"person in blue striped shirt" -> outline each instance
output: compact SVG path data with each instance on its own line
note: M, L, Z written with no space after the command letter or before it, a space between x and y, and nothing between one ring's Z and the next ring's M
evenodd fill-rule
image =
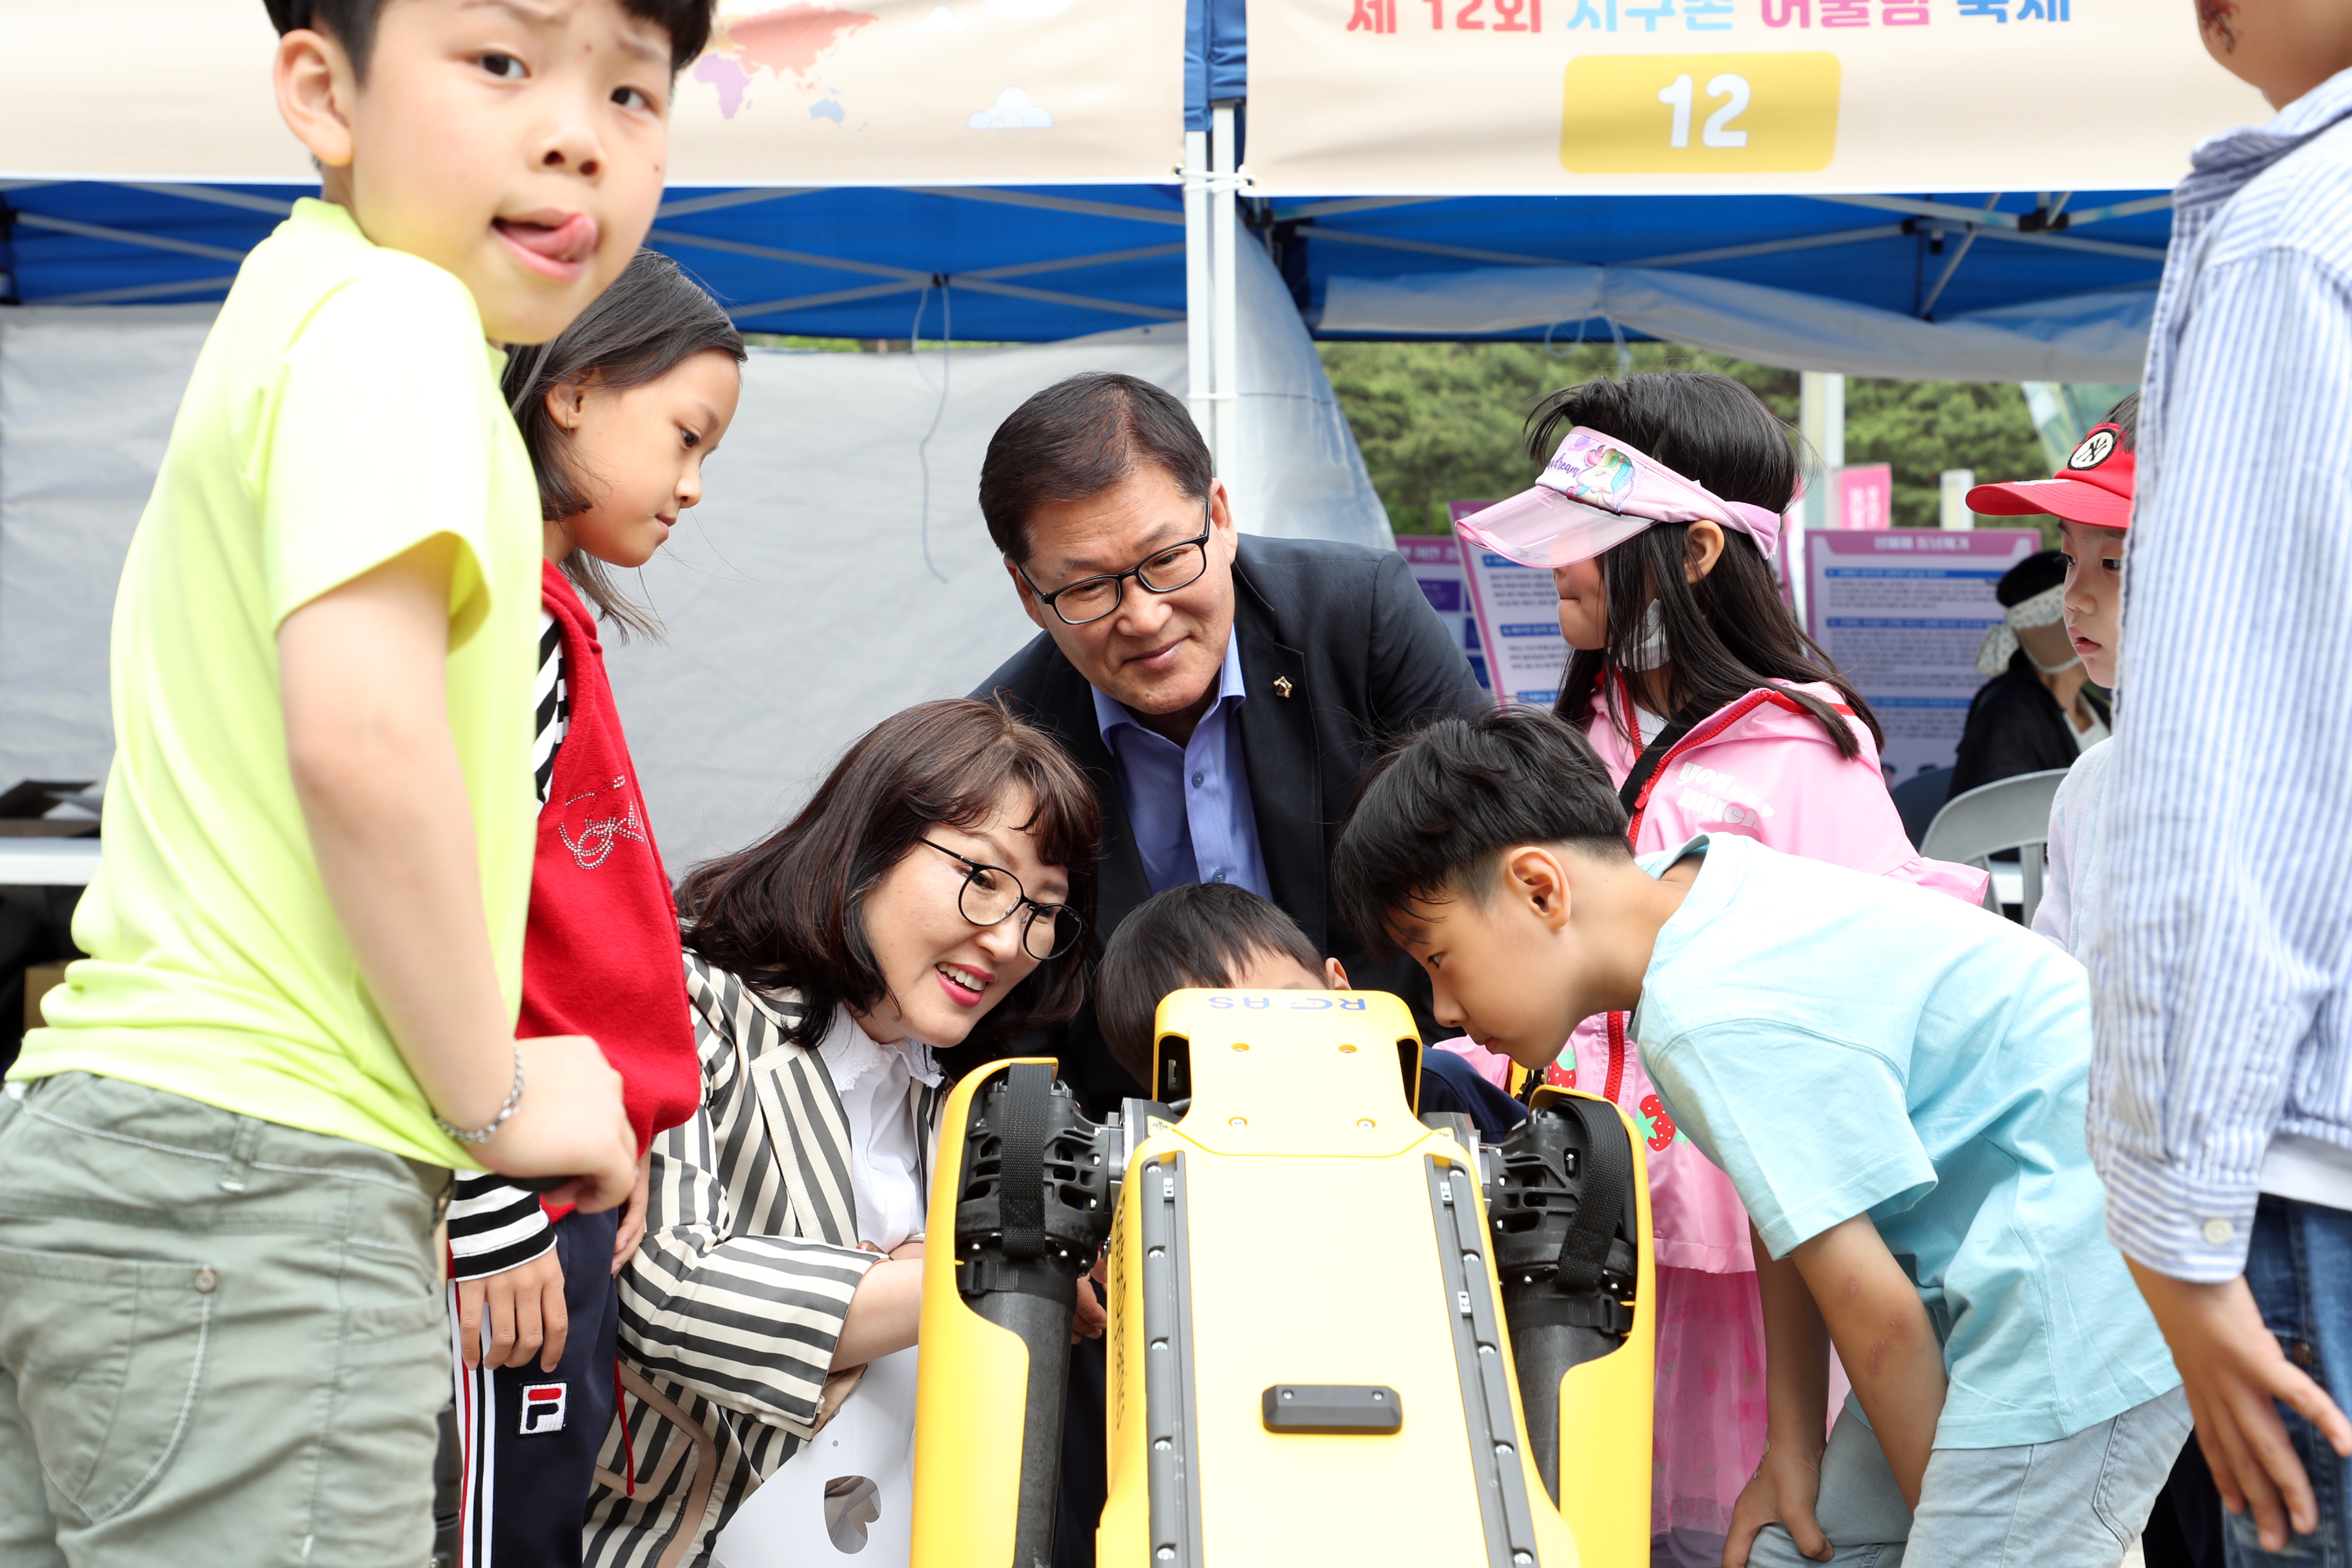
M2087 1144L2107 1187L2106 1220L2182 1371L2200 1440L2225 1504L2231 1568L2352 1560L2352 712L2342 686L2352 651L2352 0L2198 0L2197 17L2208 52L2280 110L2272 121L2206 141L2175 195L2171 247L2151 327L2127 575L2120 709L2102 844L2107 885L2077 940L2092 974L2096 1040L2090 1084Z

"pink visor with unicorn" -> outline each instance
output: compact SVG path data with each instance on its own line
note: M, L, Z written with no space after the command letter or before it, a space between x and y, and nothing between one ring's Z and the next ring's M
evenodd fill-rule
M1749 536L1768 558L1777 547L1782 521L1780 514L1752 504L1727 501L1616 438L1580 425L1564 438L1533 487L1460 521L1457 528L1472 542L1528 567L1554 568L1591 559L1658 524L1707 521Z

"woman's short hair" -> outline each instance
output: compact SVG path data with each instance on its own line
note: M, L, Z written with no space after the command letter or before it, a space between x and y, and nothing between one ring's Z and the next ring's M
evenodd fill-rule
M798 990L807 1010L787 1038L811 1048L821 1042L839 1005L868 1012L887 999L887 986L864 928L865 900L935 824L974 828L996 812L1010 791L1025 792L1032 808L1021 829L1035 834L1040 859L1067 871L1070 908L1092 923L1101 807L1084 774L1053 739L995 706L964 699L920 703L887 719L853 742L800 812L764 840L693 868L679 889L687 947L759 988ZM1060 957L1045 961L978 1022L965 1046L985 1046L1069 1018L1081 1004L1089 944L1082 940Z

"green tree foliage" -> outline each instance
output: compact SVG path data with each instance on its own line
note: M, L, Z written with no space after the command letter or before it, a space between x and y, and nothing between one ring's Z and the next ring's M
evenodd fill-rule
M1847 393L1846 452L1848 464L1887 462L1894 469L1894 516L1898 526L1937 527L1939 520L1939 474L1946 468L1974 468L1978 483L2048 478L2050 469L2021 391L2015 384L1926 381L1850 381ZM2019 527L2025 520L2000 519L1998 526Z
M1517 343L1342 343L1321 344L1323 361L1396 532L1444 532L1447 500L1497 498L1527 486L1541 467L1525 452L1523 428L1528 415L1548 392L1621 371L1615 345L1589 343L1565 349ZM1889 462L1895 471L1897 525L1933 527L1938 521L1938 475L1948 468L1974 468L1980 481L2047 477L2038 438L2019 390L2011 384L1855 380L1847 383L1847 462ZM1792 427L1800 415L1798 374L1669 344L1634 343L1624 352L1631 371L1707 370L1742 380Z

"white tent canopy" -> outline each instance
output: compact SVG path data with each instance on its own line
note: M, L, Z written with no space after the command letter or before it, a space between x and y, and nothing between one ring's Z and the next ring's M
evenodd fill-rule
M1631 332L1786 368L1877 377L2009 381L2137 382L2154 301L2153 288L2105 291L1930 321L1855 302L1696 274L1637 268L1519 268L1417 272L1379 279L1336 275L1329 281L1319 325L1328 332L1471 338L1599 318Z

